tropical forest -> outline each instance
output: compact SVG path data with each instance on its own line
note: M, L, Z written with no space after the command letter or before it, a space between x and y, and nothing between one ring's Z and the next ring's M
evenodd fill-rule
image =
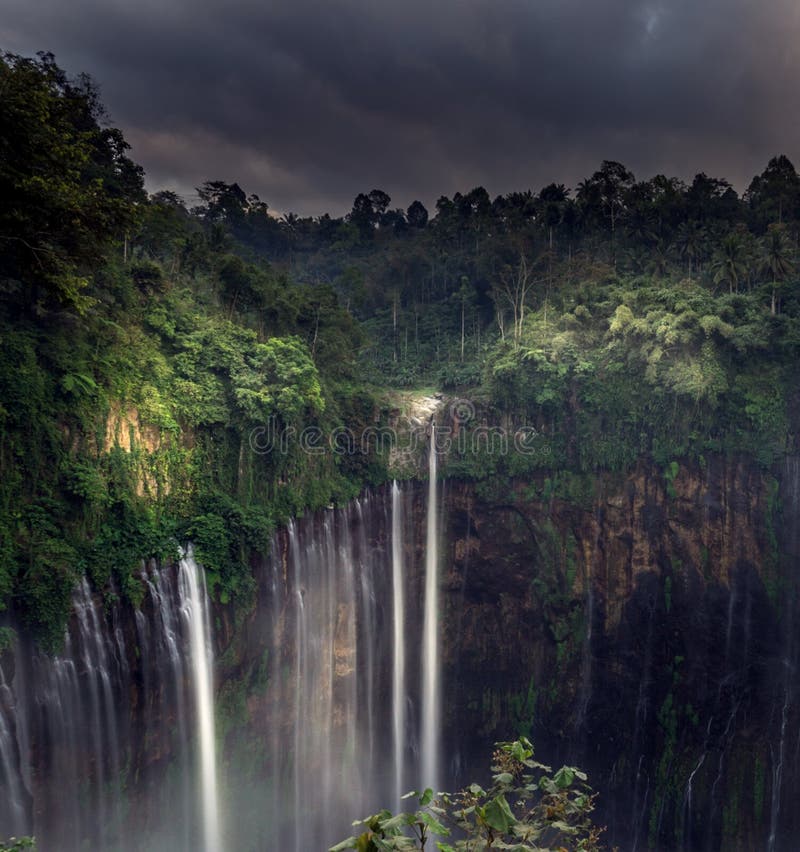
M791 852L800 833L800 596L800 174L779 151L739 191L724 176L642 177L615 160L602 160L574 187L555 182L493 196L481 185L398 208L384 190L364 185L345 215L301 215L274 209L247 186L206 176L191 200L151 186L90 76L66 73L52 53L0 55L0 849L219 852L439 849Z

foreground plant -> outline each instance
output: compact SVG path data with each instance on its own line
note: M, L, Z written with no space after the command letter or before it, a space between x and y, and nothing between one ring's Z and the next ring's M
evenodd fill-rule
M20 852L20 850L32 850L35 852L36 846L34 838L30 837L24 837L20 838L12 837L5 841L0 841L0 852Z
M594 827L590 818L595 797L587 783L587 775L575 767L562 766L554 775L551 768L533 759L534 749L529 740L523 737L513 742L496 743L492 767L492 785L488 791L474 783L456 794L440 793L436 797L430 787L421 793L413 791L403 798L417 798L418 807L415 811L393 814L386 809L353 824L364 826L366 830L337 844L329 852L354 849L358 852L383 852L387 850L423 850L434 837L448 838L447 842L435 839L435 848L443 852L477 852L488 849L545 852L599 852L601 828Z

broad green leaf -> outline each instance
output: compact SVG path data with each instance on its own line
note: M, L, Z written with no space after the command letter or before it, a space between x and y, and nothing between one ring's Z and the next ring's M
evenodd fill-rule
M554 777L554 782L560 789L564 789L572 785L575 779L575 773L573 769L569 767L563 766L558 771Z
M520 739L511 744L511 755L520 762L523 762L529 759L533 754L533 749L528 747Z
M500 794L488 802L482 810L481 816L488 825L498 831L505 833L517 822L504 795Z
M573 835L578 833L578 829L575 827L561 820L557 820L550 823L550 827L563 833L569 835Z
M553 779L543 776L539 781L538 785L540 790L547 793L552 794L558 793L561 788L555 783Z
M450 833L449 829L427 812L418 812L418 821L427 826L429 830L437 834L446 836Z
M411 816L404 813L401 813L380 821L380 828L384 833L395 834L399 833L402 827L409 824L409 817Z

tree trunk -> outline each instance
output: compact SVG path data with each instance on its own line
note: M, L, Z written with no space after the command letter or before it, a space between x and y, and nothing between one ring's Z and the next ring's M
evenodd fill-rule
M465 338L465 308L464 301L462 298L461 313L461 362L465 361L464 360Z
M395 293L393 301L393 362L397 363L397 294Z

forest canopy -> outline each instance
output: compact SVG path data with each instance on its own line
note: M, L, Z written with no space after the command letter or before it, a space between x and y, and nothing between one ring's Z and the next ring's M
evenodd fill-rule
M248 188L211 178L197 188L199 203L192 209L173 191L145 192L143 170L131 159L122 131L109 125L95 84L85 75L71 80L48 53L33 59L5 53L0 60L0 473L0 606L13 606L49 644L58 644L75 576L86 572L98 590L135 599L143 593L137 571L141 558L174 552L174 542L192 536L219 596L247 594L247 559L264 544L274 525L306 509L349 499L366 483L386 479L386 459L376 455L257 454L248 437L272 418L283 427L356 428L380 421L385 389L434 387L476 400L484 415L536 426L544 452L526 459L455 456L446 463L450 476L526 475L537 469L622 469L645 455L661 465L710 453L747 453L767 468L796 444L800 397L796 364L800 342L800 178L787 156L775 155L740 196L725 179L700 173L688 182L661 174L642 181L621 163L607 161L573 189L557 182L492 198L483 186L439 198L431 211L419 200L402 210L380 188L359 192L345 217L277 215Z

